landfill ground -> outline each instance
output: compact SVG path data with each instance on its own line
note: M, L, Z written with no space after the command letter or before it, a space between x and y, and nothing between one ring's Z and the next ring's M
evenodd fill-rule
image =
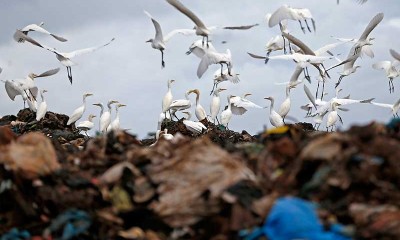
M335 132L315 131L310 123L300 123L269 130L253 136L244 131L240 133L222 129L214 124L204 122L208 129L200 135L194 135L186 129L181 121L162 123L175 137L171 140L139 139L123 131L111 132L103 136L88 137L71 126L66 126L68 116L50 112L39 122L35 122L35 113L23 108L16 116L5 116L0 119L0 239L140 239L144 240L169 239L285 239L286 234L296 234L301 237L300 230L310 233L341 235L342 239L400 239L400 119L393 119L387 124L373 122L364 126L354 126L346 131ZM313 208L284 207L277 211L279 203L292 204L284 201L299 198L305 200L300 203L313 203ZM308 226L298 227L296 220L314 218L318 220L301 223Z

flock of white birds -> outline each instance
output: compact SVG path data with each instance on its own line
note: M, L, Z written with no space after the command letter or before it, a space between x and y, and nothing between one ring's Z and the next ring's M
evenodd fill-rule
M298 24L303 33L315 33L317 29L317 19L314 19L310 10L305 8L294 8L287 5L283 5L272 13L266 15L265 19L269 28L279 28L281 34L271 38L265 45L266 54L261 54L248 53L250 57L263 60L265 64L277 60L287 60L295 62L295 69L289 81L285 83L285 100L276 108L274 96L264 97L270 101L269 112L269 121L275 128L285 125L285 118L293 118L290 114L291 105L290 90L303 83L304 95L310 101L302 107L313 120L317 129L326 120L326 129L333 130L341 118L337 111L346 111L345 105L352 104L370 104L391 109L393 115L397 115L400 105L400 98L395 104L376 103L373 98L361 99L351 99L350 96L344 97L339 97L339 85L344 77L354 74L359 67L356 63L364 55L373 58L373 39L370 35L383 19L385 14L379 13L372 17L359 37L350 39L336 38L334 42L313 50L290 32L290 28ZM158 122L157 138L161 132L165 138L171 138L168 129L161 129L161 123L166 119L178 119L177 112L183 114L184 118L183 122L189 130L196 134L200 134L208 129L201 121L205 119L221 125L227 128L233 115L243 115L249 108L263 108L246 98L250 93L239 96L228 95L226 108L222 109L221 105L220 92L228 90L218 86L223 82L230 82L236 84L240 82L239 75L235 70L230 49L219 52L208 38L217 27L207 26L199 17L177 0L166 0L170 5L190 19L196 26L192 29L176 29L164 35L160 23L148 12L144 11L151 21L155 30L155 37L148 40L152 48L161 51L161 68L168 66L164 60L164 52L170 39L175 35L197 35L202 37L191 44L186 54L194 54L199 60L196 76L200 79L211 65L220 65L214 74L213 85L211 93L212 97L208 112L200 103L200 91L196 89L186 90L184 99L175 99L172 93L174 80L167 80L167 92L162 99L162 107ZM52 76L58 72L58 68L39 74L30 73L26 78L4 81L6 91L11 100L20 95L29 108L36 113L36 120L40 121L45 115L47 106L44 96L47 90L39 90L35 84L35 78ZM71 67L76 64L70 59L77 56L95 51L110 44L115 38L104 44L95 47L87 48L65 53L40 43L32 38L30 32L36 32L48 35L61 42L67 42L65 38L54 34L44 29L42 23L29 25L16 31L13 38L18 42L27 42L53 53L61 64L66 67L69 81L72 85L72 71ZM127 105L111 99L107 104L106 110L101 102L93 104L101 108L98 130L103 133L120 128L118 109ZM383 70L389 80L389 93L394 91L393 79L400 75L400 70L395 68L399 65L400 55L394 50L390 50L393 60L377 62L371 66L379 70ZM83 94L83 104L79 107L69 116L68 125L76 123L76 128L86 132L94 127L93 119L97 116L90 113L88 120L78 122L84 114L86 107L86 98L94 94L87 93ZM335 86L337 95L330 99L323 99L326 95L325 86L326 81L331 78L329 71L336 68L342 68L339 78ZM340 59L334 49L341 45L349 45L350 49L345 59ZM192 103L189 97L192 93L196 95L194 114L198 121L192 121L190 110ZM315 68L319 74L317 83L312 83L308 68ZM223 28L229 30L247 30L259 24ZM306 84L317 84L317 90L315 94L311 93ZM115 119L111 121L112 106L115 106ZM39 105L37 99L40 92L41 99ZM363 5L367 0L357 1ZM305 78L308 82L302 82Z

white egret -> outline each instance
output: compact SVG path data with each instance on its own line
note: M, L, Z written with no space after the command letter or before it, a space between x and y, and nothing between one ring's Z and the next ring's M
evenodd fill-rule
M394 50L392 49L390 49L390 52L393 58L394 58L398 61L400 61L400 54Z
M26 26L21 29L18 30L22 32L22 33L26 35L30 32L34 32L32 31L38 32L49 35L56 39L57 40L62 42L66 42L68 40L64 38L51 33L42 27L44 24L44 22L41 22L39 25L35 24L30 24ZM21 43L21 42L25 42L24 38L21 38L19 34L19 33L15 34L14 35L14 40Z
M384 70L386 74L386 76L389 80L389 91L390 93L394 92L394 88L393 79L399 76L400 75L400 71L395 68L399 63L399 62L395 60L393 61L381 61L373 64L372 67L375 69L380 70Z
M245 98L248 96L252 95L251 93L247 93L242 96L244 97L236 96L231 97L230 101L232 106L231 105L231 110L233 114L238 115L243 115L248 109L249 108L262 108L262 107Z
M100 118L100 132L105 133L106 133L107 129L109 126L111 122L111 105L115 103L118 103L118 101L113 100L109 100L107 104L108 109L105 111L103 113Z
M55 49L39 43L28 36L17 30L16 35L17 33L17 36L22 38L27 41L37 46L45 49L51 52L55 53L56 57L60 62L63 65L67 68L68 78L72 85L72 75L71 66L76 65L71 59L77 56L93 52L99 49L108 45L113 41L116 39L114 38L113 38L108 42L105 44L99 46L82 49L66 53L65 52L61 52Z
M206 27L204 23L190 10L177 0L165 0L174 7L193 21L196 26L194 27L196 35L202 36L203 37L202 44L204 47L204 39L206 39L206 44L208 48L209 44L209 36L211 32L215 27Z
M235 97L231 95L227 96L228 104L227 108L223 111L221 112L220 116L221 124L227 129L228 129L228 125L232 117L231 102L231 98Z
M26 101L28 104L29 109L34 112L37 112L38 107L37 102L35 98L30 92L28 92L29 96L26 99ZM25 93L24 94L25 96Z
M227 89L221 88L217 88L213 93L213 95L210 106L210 111L211 119L214 123L215 125L215 121L216 119L218 123L219 121L217 117L220 110L220 104L221 106L220 99L220 92L221 92Z
M201 121L205 119L206 119L207 115L205 110L200 103L200 91L198 89L194 89L190 91L196 94L196 101L195 114L198 120Z
M189 49L186 53L188 55L192 53L196 56L201 59L204 55L205 53L210 52L216 52L216 50L210 41L208 47L205 47L202 41L204 40L200 39L192 43Z
M96 116L92 114L91 113L88 117L88 120L82 121L77 123L77 124L76 128L80 130L80 131L84 131L86 135L87 136L88 136L87 131L91 130L94 127L93 118L97 117Z
M241 74L235 72L232 68L230 74L228 73L229 69L225 69L222 73L222 75L220 70L216 70L214 74L214 83L213 88L210 95L214 92L215 87L217 87L220 83L225 81L229 81L232 83L236 84L240 82L240 80L239 75Z
M399 99L393 104L381 103L373 102L370 103L376 106L387 108L391 109L391 111L394 117L399 117L397 111L398 113L398 111L400 107L400 99Z
M191 116L190 112L185 111L181 113L188 115L184 118L183 123L186 127L187 129L193 133L198 134L200 134L204 131L202 130L206 130L207 128L203 123L199 122L192 121L190 120Z
M282 117L284 124L285 122L285 118L289 112L290 110L291 104L290 93L290 89L291 89L290 85L286 87L286 97L285 99L280 106L278 110L278 114Z
M303 26L301 21L304 21L306 25L309 32L311 32L311 30L308 24L307 19L311 20L314 32L316 31L316 28L315 21L309 9L305 8L293 8L285 4L279 8L274 12L272 14L268 22L269 27L273 27L281 22L286 19L289 20L293 20L298 21L303 32L304 33L305 33L305 29Z
M39 121L44 117L47 111L47 104L44 97L44 93L48 91L44 89L41 91L40 92L41 98L41 102L38 108L37 109L36 116L36 120Z
M228 75L232 75L231 73L232 65L233 67L231 53L229 49L228 50L227 48L226 53L212 52L210 51L206 52L202 58L198 66L197 73L198 78L201 78L203 74L207 71L208 67L212 64L220 64L221 68L221 75L223 75L223 65L224 63L227 67L228 71Z
M339 119L339 116L337 111L339 104L335 102L333 103L332 104L332 111L330 111L327 117L327 121L326 126L327 132L328 130L328 128L331 127L331 131L333 131L333 128L336 127L337 120Z
M167 92L164 96L162 102L162 111L166 116L166 113L168 109L172 102L173 98L173 96L171 91L171 87L172 83L176 80L168 80L167 87L168 87L168 91Z
M171 115L176 116L174 117L178 119L175 114L177 111L181 111L187 109L191 107L191 103L188 96L191 92L192 94L192 90L190 90L185 92L185 99L181 99L173 100L168 109L169 110L171 110Z
M271 124L275 127L279 127L284 125L284 122L282 116L277 113L274 109L274 99L272 96L270 97L263 98L271 101L270 108L270 112L269 119Z
M124 104L119 104L121 103L117 104L115 108L116 112L116 116L114 120L110 123L110 127L106 130L108 131L115 130L113 131L118 130L120 129L120 123L119 108L127 106Z
M81 118L86 108L86 97L94 95L91 93L87 93L83 94L83 104L81 106L74 110L74 112L70 115L68 120L67 125L70 125L75 122Z
M164 56L164 51L166 47L166 43L168 42L170 38L174 36L175 34L180 33L185 35L192 34L196 31L188 29L177 29L170 32L165 36L163 36L162 30L160 25L147 11L143 11L151 20L155 28L156 34L155 32L155 37L146 41L151 43L152 48L157 49L161 52L161 63L162 67L165 67Z
M92 105L99 106L101 110L99 116L102 116L104 111L104 105L101 103L95 103ZM100 130L100 122L101 122L99 118L99 132Z
M341 82L343 78L352 74L356 72L357 69L361 67L362 66L356 65L354 65L357 59L359 58L360 54L361 53L355 53L357 54L353 55L354 50L354 46L350 51L350 52L347 59L342 62L331 67L327 69L326 68L326 72L332 69L341 65L343 65L343 69L342 72L339 73L340 76L338 81L335 85L335 88L337 88Z

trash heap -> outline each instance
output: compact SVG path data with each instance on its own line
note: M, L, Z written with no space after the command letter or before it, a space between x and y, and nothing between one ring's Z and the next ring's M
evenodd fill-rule
M151 146L154 141L139 139L123 131L110 132L106 135L89 138L78 133L75 128L66 126L67 116L49 112L43 120L35 122L28 109L24 109L16 116L6 116L0 119L0 239L242 239L400 239L400 121L396 119L386 125L374 123L364 126L355 126L344 132L325 132L313 131L309 124L295 124L263 132L256 136L250 136L247 132L238 133L223 130L212 124L208 125L208 131L199 137L184 131L179 121L167 123L175 136L172 140L160 139Z

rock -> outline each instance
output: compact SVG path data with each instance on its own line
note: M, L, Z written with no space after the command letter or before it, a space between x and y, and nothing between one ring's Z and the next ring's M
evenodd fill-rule
M10 128L2 126L0 126L0 145L6 145L10 143L12 141L16 139L16 135L12 132Z

